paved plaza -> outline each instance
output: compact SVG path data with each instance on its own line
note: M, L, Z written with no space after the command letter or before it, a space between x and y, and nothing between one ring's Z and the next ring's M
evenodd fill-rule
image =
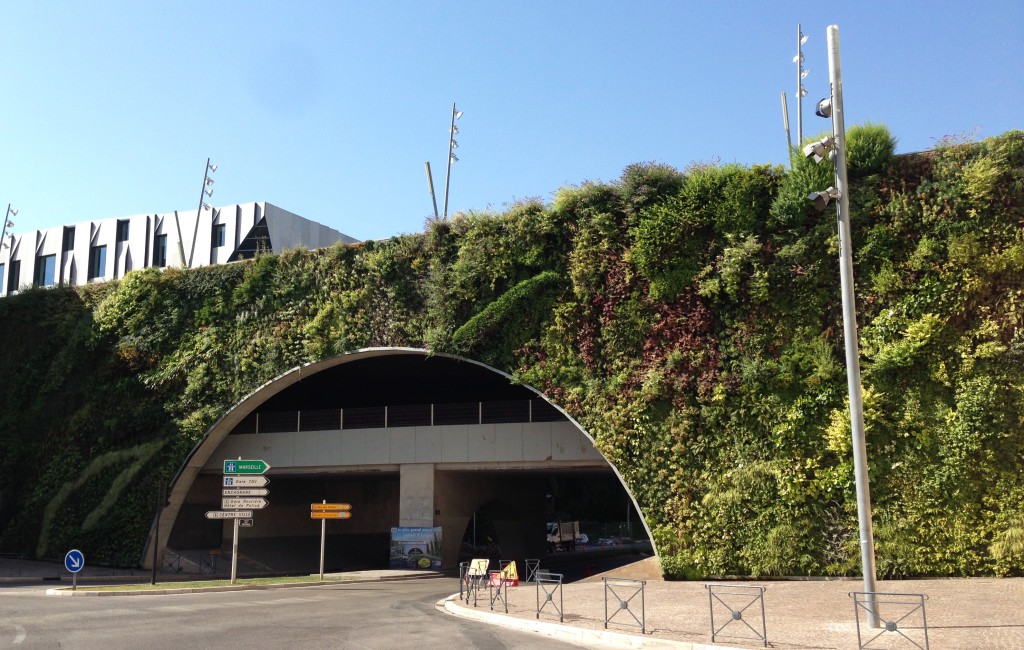
M854 598L849 594L864 590L861 579L721 582L667 582L651 576L651 571L641 563L632 567L636 579L645 579L642 595L636 592L638 584L618 581L630 577L630 566L617 570L608 594L608 631L634 636L625 640L615 635L608 640L629 647L719 647L761 648L762 621L756 586L763 586L764 624L769 648L800 650L858 648ZM928 644L931 649L1024 649L1024 578L968 578L889 581L878 581L878 592L925 595L923 617L918 597L880 597L879 612L883 620L894 623L892 632L868 628L861 608L861 641L869 648L925 648L924 622L926 617ZM499 600L492 612L487 590L481 591L475 607L456 598L448 602L448 609L462 615L479 613L496 624L515 618L515 627L559 622L556 605L561 598L563 626L596 632L605 630L606 585L599 578L567 584L548 602L545 589L527 583L508 589L508 615ZM718 589L710 600L707 585L743 585L740 590ZM711 600L715 606L716 644L711 645ZM602 636L584 637L591 638L596 646ZM732 611L741 612L740 618L733 618ZM538 600L543 607L537 618ZM627 601L628 609L621 608L621 601Z

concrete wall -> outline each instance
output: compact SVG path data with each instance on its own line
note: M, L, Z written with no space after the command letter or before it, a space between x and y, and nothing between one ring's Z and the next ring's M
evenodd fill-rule
M224 459L259 458L271 464L270 507L255 513L256 526L245 534L251 537L309 535L308 503L290 504L281 500L276 485L303 481L305 476L331 476L330 480L345 481L347 474L364 475L369 471L398 476L397 494L380 494L381 501L368 501L354 508L352 520L330 524L348 534L387 533L391 526L442 526L445 570L457 567L461 541L474 513L487 503L498 503L497 516L492 516L502 557L520 561L527 557L540 557L544 554L545 486L537 471L552 471L560 468L612 470L590 441L570 420L552 422L457 425L228 435L203 466L204 478L215 473L219 479ZM224 540L232 533L229 524L223 524ZM211 509L219 509L219 502L209 504Z
M223 460L238 458L261 458L277 470L332 468L362 466L395 466L408 463L443 463L465 464L498 463L508 464L541 463L547 465L577 461L605 467L608 463L571 421L438 426L249 434L228 435L204 465L204 469L220 471Z

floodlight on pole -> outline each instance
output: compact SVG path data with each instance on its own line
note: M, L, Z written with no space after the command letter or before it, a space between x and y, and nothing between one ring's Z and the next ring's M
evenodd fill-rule
M821 140L807 144L802 149L804 156L809 159L813 159L817 163L821 163L825 158L834 159L836 152L835 141L833 137L825 136Z
M10 247L6 240L6 235L9 228L13 228L15 224L10 218L12 216L17 216L18 210L11 207L10 202L7 207L2 230L0 234L0 243L1 241L0 250ZM2 287L0 287L0 292L2 292Z
M879 620L876 596L876 571L861 379L852 249L843 98L838 25L832 25L827 28L827 39L831 96L819 102L817 114L823 117L831 116L834 137L829 138L835 166L835 185L824 192L813 192L807 197L823 210L831 199L837 199L837 215L840 255L840 276L843 312L843 324L855 481L860 549L868 624L872 627L878 627ZM816 149L809 154L805 146L805 154L819 162L823 159ZM808 146L820 145L824 147L826 139Z
M458 159L453 152L454 148L458 146L453 137L458 133L458 129L455 124L456 120L461 118L463 112L457 109L456 105L453 101L449 143L448 160L446 175L443 216L447 218L450 182L451 164L458 161Z
M211 163L210 158L208 158L204 170L204 174L194 228L193 236L188 259L186 264L184 258L183 248L180 248L183 262L187 267L191 267L193 262L196 240L198 235L199 223L202 212L211 210L210 205L205 202L205 197L212 197L213 190L211 186L214 184L214 180L209 175L217 171L217 165ZM182 246L179 228L179 247Z
M819 212L823 212L831 202L833 199L838 199L840 195L838 190L833 186L830 187L824 191L814 192L810 193L806 198L811 201Z
M797 35L797 53L793 60L797 65L797 140L799 144L803 140L802 117L802 98L808 94L803 84L803 80L807 77L809 70L805 70L803 66L804 60L804 55L802 49L803 45L807 43L808 37L802 33L802 29L800 24L798 24Z

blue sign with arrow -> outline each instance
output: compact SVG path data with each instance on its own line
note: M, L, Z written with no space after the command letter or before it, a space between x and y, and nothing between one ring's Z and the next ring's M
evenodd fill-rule
M72 549L66 555L64 561L66 569L70 572L75 574L83 569L85 564L83 554L80 550Z

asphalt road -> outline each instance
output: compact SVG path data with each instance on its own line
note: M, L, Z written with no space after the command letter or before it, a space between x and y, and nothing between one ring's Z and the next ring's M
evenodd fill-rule
M82 650L220 648L239 650L270 648L410 649L441 648L489 648L499 649L570 648L574 646L531 633L512 631L450 616L434 608L437 601L459 590L455 579L422 580L266 590L154 596L80 597L45 596L45 587L0 587L0 648L66 648Z

